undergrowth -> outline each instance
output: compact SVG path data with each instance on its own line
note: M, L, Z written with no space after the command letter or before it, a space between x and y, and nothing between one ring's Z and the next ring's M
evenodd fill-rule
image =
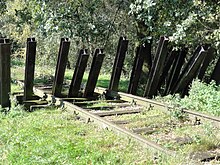
M189 95L182 98L177 94L173 96L174 95L170 95L163 97L157 97L156 99L167 103L176 107L179 107L180 109L184 108L202 112L217 116L220 116L220 109L219 111L220 103L220 86L217 86L215 82L213 81L209 84L204 83L198 80L194 80L191 86L189 91Z

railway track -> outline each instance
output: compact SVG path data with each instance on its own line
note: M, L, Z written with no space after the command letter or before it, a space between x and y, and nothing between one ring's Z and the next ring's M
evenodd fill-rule
M156 153L163 153L172 156L182 154L188 159L192 159L199 162L215 161L219 163L220 157L220 134L219 130L220 124L220 118L185 109L179 110L175 110L175 108L165 104L148 99L120 92L106 92L106 89L102 88L96 88L94 97L86 98L81 98L53 97L52 94L52 86L43 87L41 86L34 86L34 93L42 98L46 96L47 100L50 104L44 105L35 105L31 106L32 109L51 106L51 102L64 107L68 112L73 113L87 122L94 122L99 126L106 129L112 130L136 141L142 145L152 149ZM177 112L179 116L174 116Z
M163 153L172 157L180 155L186 159L198 162L203 162L214 161L214 163L220 164L220 118L185 109L179 109L163 103L126 93L117 92L124 60L128 44L126 38L121 37L119 43L108 89L100 88L96 88L98 78L104 57L103 49L96 49L93 56L88 78L83 93L81 89L82 80L89 56L88 49L80 49L73 76L70 85L64 85L65 69L70 43L69 38L62 38L60 44L56 69L53 84L41 85L34 85L34 64L36 52L36 42L34 38L29 38L27 42L27 50L24 82L19 82L24 88L24 92L20 95L16 96L19 101L32 111L36 108L44 108L59 105L69 112L77 115L77 118L84 118L86 122L93 122L106 129L112 130L138 142L142 145L152 149L156 153ZM172 70L173 74L170 78L170 84L166 84L167 89L166 92L170 93L180 93L184 95L185 90L190 83L198 69L205 55L210 53L205 51L201 46L202 51L195 52L200 59L193 63L189 62L182 75L177 79L176 75L183 66L178 64L178 69L176 69L176 62L174 62ZM165 76L160 80L161 73L167 74L166 65L163 72L162 65L157 64L165 62L164 54L167 54L168 49L167 45L169 41L163 36L160 41L164 45L158 47L158 54L155 58L156 65L152 67L153 69L148 82L147 81L144 97L152 98L157 92L164 80ZM133 68L128 93L136 94L137 86L140 76L142 66L141 57L137 56L136 63ZM171 85L177 80L176 88L170 89ZM195 61L193 56L191 61ZM6 103L10 103L8 98ZM172 64L166 64L168 67ZM158 89L154 88L158 85ZM7 91L4 95L8 95ZM184 55L184 52L179 54ZM140 67L136 68L137 64ZM10 67L8 62L8 68Z

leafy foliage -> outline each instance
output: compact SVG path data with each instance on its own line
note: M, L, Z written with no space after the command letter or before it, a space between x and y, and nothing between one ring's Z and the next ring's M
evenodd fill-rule
M220 110L219 112L220 102L220 87L216 85L214 81L213 81L209 84L205 84L205 83L198 81L200 80L194 80L192 84L189 92L189 96L184 96L186 97L182 99L177 95L173 96L169 95L163 98L157 98L161 100L161 99L165 102L173 105L180 108L185 108L193 110L211 114L216 116L220 116Z
M100 47L105 49L106 57L103 72L109 72L111 69L116 48L119 36L126 36L130 41L128 55L125 61L125 74L128 75L133 61L133 56L134 48L141 42L145 42L150 36L153 37L154 44L161 34L169 36L173 44L182 45L186 45L193 48L199 44L206 43L210 43L219 50L220 44L220 37L219 22L220 16L219 12L220 8L220 1L202 0L177 1L171 0L162 1L146 0L123 0L117 1L109 0L105 1L101 0L74 0L63 1L47 0L42 1L36 0L2 0L0 4L3 15L0 16L0 33L14 40L15 49L23 47L27 37L35 36L38 41L39 63L44 65L45 63L54 65L58 49L59 41L61 37L69 37L71 40L71 49L69 61L73 67L78 49L87 47L92 55L95 48Z
M130 13L136 18L140 33L144 34L144 37L152 36L157 38L161 35L166 35L171 36L171 39L177 44L196 45L199 43L212 43L212 46L219 47L219 39L220 32L219 25L220 13L219 15L220 6L220 1L213 1L205 0L207 1L198 0L180 1L168 0L164 1L144 0L136 0L130 6Z
M58 51L59 41L61 37L67 37L71 39L71 43L70 62L72 66L75 61L77 50L83 48L88 48L91 54L93 53L94 49L99 47L105 49L106 56L105 65L106 66L105 72L109 71L107 68L111 69L113 58L112 54L115 54L118 38L122 35L127 35L129 39L133 39L134 27L129 23L131 19L127 14L129 9L129 2L125 1L110 1L95 0L87 1L83 0L69 1L56 1L22 0L16 0L14 1L6 1L7 11L2 18L3 24L0 25L0 29L4 35L12 39L21 46L24 46L27 37L33 36L37 38L38 44L39 62L44 65L46 63L55 64L57 51Z

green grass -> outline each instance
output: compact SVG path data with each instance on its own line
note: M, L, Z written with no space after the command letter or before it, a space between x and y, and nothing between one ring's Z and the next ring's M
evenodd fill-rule
M80 121L74 119L74 116L58 109L54 110L40 110L32 113L28 113L20 110L12 110L8 115L0 114L0 123L1 127L0 132L0 164L68 164L136 164L134 163L143 164L152 164L152 155L147 151L128 139L121 137L110 131L105 130L101 130L92 124L86 124Z
M172 105L171 104L180 109L184 108L189 109L195 111L197 111L214 116L216 116L220 117L220 113L219 109L220 105L220 86L218 85L213 81L212 80L209 85L197 79L192 82L192 83L190 87L189 94L189 95L182 98L177 94L173 95L169 95L164 97L157 97L156 99L162 102L164 102L170 105Z
M156 160L154 159L155 153L150 149L145 149L128 138L116 134L107 130L102 130L91 123L87 125L81 121L75 120L75 116L59 109L38 110L32 113L28 113L22 110L23 106L17 106L13 105L11 111L6 115L4 110L0 115L0 164L75 164L162 164L184 164L192 162L186 159L186 153L200 150L207 150L212 149L219 145L219 133L216 138L209 132L199 132L194 134L195 143L185 146L183 150L171 142L164 142L159 140L164 137L159 135L163 135L164 131L158 131L158 140L156 136L147 136L151 139L159 142L168 148L175 148L179 150L179 155L171 157L158 154ZM125 120L130 119L136 122L126 125L133 128L146 127L154 125L161 126L166 122L172 121L174 116L179 116L179 114L173 114L169 115L156 110L147 112L140 115L124 115L117 119ZM41 68L36 67L35 83L48 83L55 71L49 67ZM21 63L15 61L12 67L12 75L13 79L24 79L24 68ZM107 88L109 84L110 75L100 75L96 86ZM189 134L191 135L192 129L186 127L182 128L172 129L173 133L180 137ZM119 88L120 91L126 92L128 85L128 80L121 77ZM72 77L73 71L67 69L65 76L66 82L69 83ZM12 91L19 91L22 89L12 83ZM82 83L85 83L89 73L85 73ZM146 118L146 120L138 121L139 118ZM203 133L203 136L198 136L199 133ZM204 130L212 130L209 128L204 128ZM98 106L104 106L104 103ZM213 139L211 142L209 138Z
M109 86L111 76L110 73L108 74L100 74L98 78L98 80L96 86L99 87L108 88ZM129 80L122 76L121 76L119 84L119 91L123 92L127 92L129 81ZM72 80L72 76L73 72L72 70L67 69L65 75L66 80L72 81L70 80ZM88 78L89 74L86 72L83 77L82 83L85 85L86 85L86 81Z

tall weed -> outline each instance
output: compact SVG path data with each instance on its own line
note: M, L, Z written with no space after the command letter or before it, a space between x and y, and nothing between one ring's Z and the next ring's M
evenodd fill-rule
M191 86L189 91L189 95L184 97L182 100L178 94L177 96L177 94L173 96L169 95L164 97L165 98L156 98L158 99L172 105L176 106L176 107L189 109L197 111L202 111L200 112L211 114L216 116L220 116L220 86L217 86L215 82L213 81L209 84L204 83L198 80L194 80Z

